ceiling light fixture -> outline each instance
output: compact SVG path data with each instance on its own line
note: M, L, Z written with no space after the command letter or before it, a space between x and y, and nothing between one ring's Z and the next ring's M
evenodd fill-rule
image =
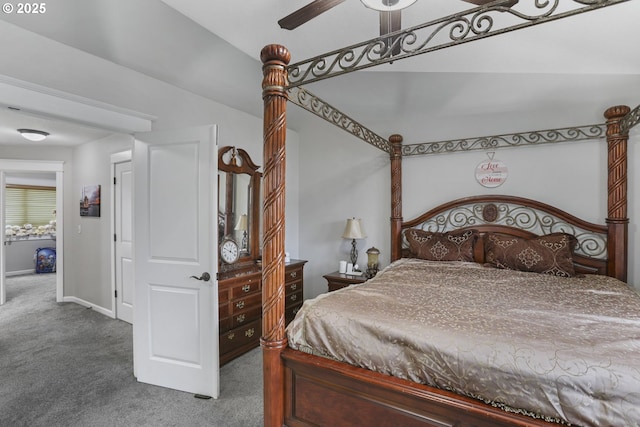
M418 0L361 0L362 3L367 7L374 10L381 11L393 11L400 10L406 8L410 6Z
M32 141L41 141L45 139L49 134L48 132L30 129L18 129L18 132L26 139Z

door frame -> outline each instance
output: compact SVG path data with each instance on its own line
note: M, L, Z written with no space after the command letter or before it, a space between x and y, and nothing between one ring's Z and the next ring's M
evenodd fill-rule
M111 268L111 302L113 318L118 318L117 311L117 300L115 293L117 288L116 277L116 260L115 243L114 241L110 248ZM132 149L129 149L110 155L110 163L111 177L110 182L113 183L116 177L116 164L126 162L132 162ZM113 208L110 214L111 235L116 235L116 220L115 209L117 208L116 201L115 187L112 184L110 194L110 203Z
M64 161L17 160L15 159L0 159L0 171L5 173L18 172L56 172L56 302L63 302L64 294L63 282L64 276L64 165ZM5 247L4 244L0 246L0 271L1 275L0 280L0 305L6 301L5 275L6 271L6 264ZM0 219L3 225L5 216L4 208L5 204L3 199L2 204L2 212L0 212Z

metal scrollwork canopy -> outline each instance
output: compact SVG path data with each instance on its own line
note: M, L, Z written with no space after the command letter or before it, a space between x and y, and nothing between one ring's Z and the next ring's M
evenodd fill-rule
M289 101L297 105L352 134L355 136L387 153L391 153L391 149L389 141L375 133L355 120L343 113L310 92L300 87L295 87L288 90Z
M624 133L628 133L633 126L637 125L640 121L640 104L637 107L629 112L621 122L621 131Z
M529 145L534 145L574 141L579 141L606 137L606 125L601 124L567 128L537 131L482 137L415 144L409 144L402 147L402 152L403 156L434 154L449 152L478 150Z
M497 0L486 5L444 17L416 26L343 48L293 64L288 67L289 88L313 82L363 69L468 42L555 20L624 2L630 0L581 0L563 1L563 9L559 8L561 0L537 0L521 1L514 7L508 7L512 0ZM568 10L564 8L565 3L570 3L574 8Z
M391 154L391 145L389 141L302 87L301 84L313 82L354 71L471 41L586 12L624 2L630 0L567 0L573 7L560 9L560 0L521 0L516 7L509 7L513 0L497 0L492 3L431 21L424 24L373 39L290 65L287 69L288 73L287 95L290 101L385 152ZM508 134L403 145L401 155L408 156L465 151L588 140L606 137L606 124L594 124L583 126ZM621 132L626 133L640 121L640 104L621 121ZM392 54L400 46L400 54ZM505 14L511 18L505 20Z

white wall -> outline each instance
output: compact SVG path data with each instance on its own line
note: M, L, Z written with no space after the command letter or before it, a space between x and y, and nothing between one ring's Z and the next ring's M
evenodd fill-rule
M330 124L324 122L316 129L301 132L300 157L301 182L300 187L300 240L302 256L314 261L307 266L306 283L306 297L314 296L327 291L327 283L321 276L336 270L340 259L348 259L349 243L340 237L347 218L353 216L362 218L368 237L358 242L360 265L366 262L366 249L374 245L381 250L380 260L383 266L388 264L390 248L390 172L388 155L347 134ZM507 194L535 199L555 206L588 221L604 224L607 213L607 149L605 140L588 141L502 149L496 151L495 158L505 162L510 173L502 186L492 189L484 188L475 181L475 167L488 158L484 151L426 156L405 157L403 161L403 216L406 221L444 202L462 197L485 194ZM640 142L640 130L634 130L629 147L629 213L630 222L629 283L640 289L640 265L634 261L640 244L640 236L635 219L639 210L640 197L636 197L640 183L636 171L640 166L636 145Z
M66 196L71 206L66 212L67 224L72 223L66 230L66 242L68 250L65 254L65 297L72 297L91 305L99 306L108 312L113 312L111 305L111 276L110 251L113 238L111 231L111 216L113 209L110 196L112 190L110 158L111 154L131 149L133 140L131 135L114 134L108 137L81 145L74 150L73 156L74 172L71 192ZM100 217L80 217L79 206L83 187L90 185L101 185L101 196Z
M300 135L300 193L300 251L303 258L310 260L305 269L305 297L312 297L327 291L327 282L322 276L337 270L339 260L348 260L352 242L341 238L348 217L360 218L368 238L357 241L360 265L366 265L366 249L374 246L381 250L380 263L387 265L389 258L390 176L389 155L333 126L319 119L317 128L307 130Z

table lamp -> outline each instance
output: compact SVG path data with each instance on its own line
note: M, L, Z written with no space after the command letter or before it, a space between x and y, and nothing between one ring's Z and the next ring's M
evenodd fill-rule
M246 250L247 246L247 237L248 219L246 214L241 214L243 215L240 215L239 219L235 227L235 230L242 231L242 236L243 234L241 249Z
M343 233L342 237L346 239L352 239L352 248L350 254L350 262L355 266L357 263L358 255L356 239L361 239L366 238L366 234L365 234L361 225L361 219L351 218L347 220L345 229Z

